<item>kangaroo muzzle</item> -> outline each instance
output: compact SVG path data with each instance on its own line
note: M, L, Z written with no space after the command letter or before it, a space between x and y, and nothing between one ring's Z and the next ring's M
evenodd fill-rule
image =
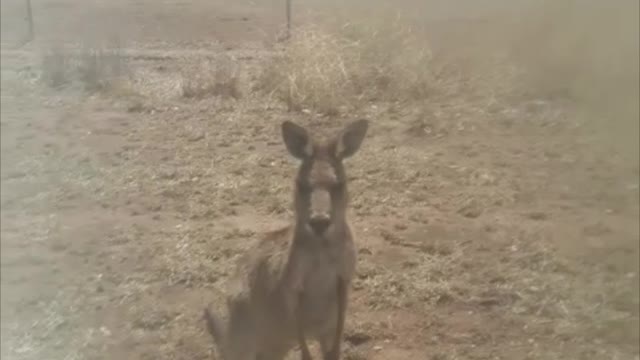
M322 189L314 189L311 194L310 215L309 220L309 224L312 230L318 235L322 235L327 229L331 223L331 197L329 191Z

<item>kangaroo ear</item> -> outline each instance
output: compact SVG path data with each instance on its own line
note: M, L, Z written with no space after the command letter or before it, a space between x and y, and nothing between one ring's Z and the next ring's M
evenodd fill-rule
M345 127L341 133L340 133L336 142L336 157L341 158L339 159L347 158L353 155L359 150L368 129L368 120L364 119L360 119L353 122Z
M299 159L304 159L312 156L312 145L311 140L305 128L290 121L283 121L281 128L283 140L290 154Z

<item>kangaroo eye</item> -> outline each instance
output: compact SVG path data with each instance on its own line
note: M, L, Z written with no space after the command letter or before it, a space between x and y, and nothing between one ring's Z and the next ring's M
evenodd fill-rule
M311 191L311 187L309 183L305 181L298 181L297 183L297 187L300 192L305 192L303 193L309 192Z
M332 184L330 188L331 192L339 192L343 190L344 188L344 183L342 182L338 182L333 184Z

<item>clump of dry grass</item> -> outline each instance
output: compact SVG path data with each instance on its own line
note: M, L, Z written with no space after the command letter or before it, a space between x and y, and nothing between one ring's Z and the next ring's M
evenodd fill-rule
M188 98L203 98L209 96L218 96L237 99L241 97L239 70L232 60L226 57L221 57L211 61L202 62L193 68L186 69L183 72L181 88L183 97Z
M378 18L364 22L324 26L311 25L296 31L282 54L269 63L260 81L260 87L288 102L291 107L296 109L309 108L328 114L336 113L345 108L353 107L363 100L386 99L403 99L425 96L432 87L431 54L424 38L415 34L409 26L399 18Z
M126 68L125 58L121 54L119 49L110 50L96 49L87 49L81 54L80 63L78 68L81 80L87 90L91 91L95 91L108 88L125 74Z
M349 44L341 39L317 28L308 28L302 30L294 36L284 54L269 65L261 80L261 86L269 91L276 93L279 98L289 101L294 108L311 107L326 112L336 111L345 101L349 94L353 93L352 85L348 71L349 54L344 51L349 48Z
M346 38L358 47L357 65L361 71L354 73L357 82L363 92L371 90L370 96L380 96L384 98L421 98L427 95L434 88L436 73L435 65L425 34L417 33L411 25L402 17L397 15L392 18L387 16L375 17L367 21L346 24L342 28L342 32Z
M58 48L54 48L44 54L42 60L42 67L41 80L46 84L54 88L58 88L67 84L70 82L69 65L69 58Z
M87 47L79 51L66 50L56 46L43 54L41 80L47 85L56 88L74 84L80 84L84 90L92 92L106 90L127 76L127 63L119 48L111 49L99 49Z

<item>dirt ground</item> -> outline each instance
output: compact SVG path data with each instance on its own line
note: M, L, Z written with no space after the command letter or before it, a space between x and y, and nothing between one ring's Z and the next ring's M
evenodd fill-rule
M328 133L353 118L366 117L373 122L362 149L348 164L352 200L351 219L357 239L359 259L345 335L345 359L434 359L639 359L639 198L637 157L604 140L601 133L581 124L580 113L564 102L531 98L512 102L495 109L461 112L452 99L434 101L428 108L392 103L372 103L358 112L329 118L308 112L287 112L286 105L244 89L242 97L209 96L198 98L180 96L180 77L198 70L202 62L233 59L250 77L272 51L283 20L279 1L237 1L231 6L220 1L33 1L38 40L24 46L23 1L2 1L1 192L1 354L3 359L215 359L214 348L201 320L202 308L211 301L221 304L225 281L238 257L265 231L279 227L291 218L290 205L294 161L289 158L280 139L279 124L287 118ZM122 36L128 68L133 72L137 91L88 95L74 88L50 89L38 82L42 49L64 38L67 44L109 39L108 33Z

